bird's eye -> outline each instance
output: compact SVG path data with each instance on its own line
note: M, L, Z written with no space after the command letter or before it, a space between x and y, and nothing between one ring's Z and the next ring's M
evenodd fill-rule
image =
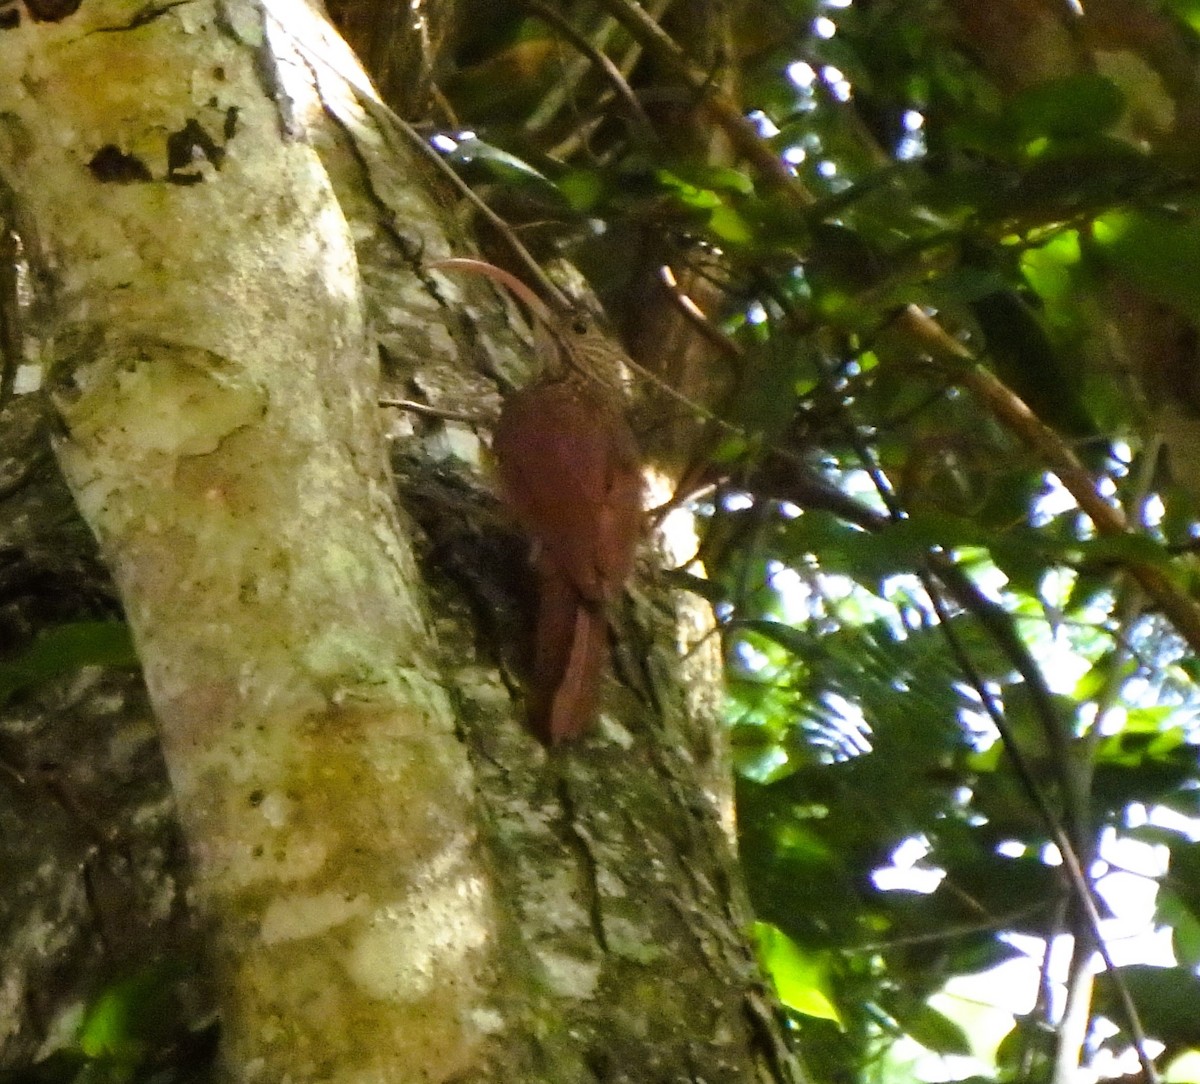
M583 317L574 317L571 322L571 330L576 334L581 336L587 334L590 330L588 322Z

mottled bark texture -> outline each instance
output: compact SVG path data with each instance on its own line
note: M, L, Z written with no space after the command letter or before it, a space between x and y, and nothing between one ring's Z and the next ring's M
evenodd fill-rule
M186 866L152 713L136 669L89 666L22 689L0 706L0 1063L10 1067L32 1063L100 988L156 965L194 959L199 948L192 914L186 905ZM51 418L45 398L26 394L0 412L0 646L6 655L63 623L113 619L120 613L110 579L99 561L94 540L75 508L50 451ZM201 1029L211 1008L193 979L184 982L191 1008L177 1017L183 1029Z
M694 652L687 683L679 660L706 632L658 582L647 552L639 581L612 609L619 640L595 735L551 755L524 728L520 692L532 603L523 542L499 510L480 465L480 445L503 390L528 377L529 356L493 292L422 271L423 262L467 247L450 231L425 162L377 106L344 46L307 6L203 0L154 12L128 0L93 0L54 20L22 19L0 34L0 178L12 193L30 271L25 342L53 403L56 457L98 548L136 642L188 853L221 1033L220 1076L235 1081L739 1081L788 1079L791 1071L744 939L746 917L729 841L724 760L717 735L710 654ZM31 966L10 996L55 1001L4 1038L11 1063L70 1036L65 992ZM156 861L130 863L130 907L185 928L163 827ZM152 788L156 759L136 685L109 700L122 720L94 768L109 769L115 744ZM483 419L442 424L394 409L387 416L401 501L398 512L376 405L380 356L388 390ZM35 726L18 726L8 771L18 792L2 815L25 824L55 797L28 772ZM12 931L29 931L37 885L5 901ZM85 926L44 922L83 951L105 951ZM62 912L71 893L96 893L60 874L52 888ZM62 952L77 998L93 974ZM39 722L70 743L69 718ZM122 816L97 799L99 822Z
M434 73L433 65L440 53L455 14L451 0L332 0L325 5L332 21L370 73L374 84L383 100L406 117L421 117L427 111Z

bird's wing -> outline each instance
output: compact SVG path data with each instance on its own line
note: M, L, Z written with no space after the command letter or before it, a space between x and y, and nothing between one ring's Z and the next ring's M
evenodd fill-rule
M603 401L570 381L539 383L509 396L494 435L493 445L503 492L526 530L540 542L547 558L554 561L586 600L601 601L628 577L640 524L640 480L633 438L624 419Z

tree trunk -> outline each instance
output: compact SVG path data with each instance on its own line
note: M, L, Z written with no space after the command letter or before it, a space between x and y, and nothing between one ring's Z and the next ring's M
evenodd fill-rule
M490 289L424 271L423 264L466 248L435 197L437 177L378 105L349 52L313 10L230 0L147 10L127 0L87 0L69 13L34 6L0 36L0 164L26 261L25 336L53 410L57 461L111 576L140 658L188 854L221 1031L220 1075L229 1080L779 1080L793 1074L744 938L747 921L729 836L727 769L717 729L711 655L695 651L688 675L678 659L708 632L656 579L651 554L616 615L615 675L604 692L600 727L587 741L549 754L525 729L519 690L532 606L523 544L492 498L479 453L502 387L528 377L528 352ZM394 409L386 416L401 503L386 461L377 356L390 389L481 418L444 424ZM68 1006L39 989L48 1006L5 1036L12 1057L53 1046L69 1023ZM4 958L29 961L53 920L14 922ZM30 965L10 1005L49 974ZM55 869L65 899L76 875L64 860Z

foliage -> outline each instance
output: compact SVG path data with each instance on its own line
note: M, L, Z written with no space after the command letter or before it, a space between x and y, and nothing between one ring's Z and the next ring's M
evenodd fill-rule
M136 666L137 659L127 626L123 622L105 621L79 621L51 627L14 657L0 660L0 705L18 691L68 674L84 666Z
M528 236L551 242L579 264L635 339L646 290L636 277L648 252L700 287L732 361L717 427L698 414L691 477L710 484L693 505L708 528L700 554L727 647L743 855L759 923L758 942L816 1080L905 1079L918 1046L940 1055L977 1055L948 1072L1000 1081L1050 1078L1057 1042L1097 1064L1101 1049L1149 1051L1142 1030L1165 1045L1162 1063L1196 1045L1194 968L1200 961L1194 644L1185 643L1132 583L1129 570L1154 569L1186 601L1194 581L1195 491L1174 448L1163 455L1155 420L1185 395L1200 316L1200 192L1194 150L1174 139L1171 118L1188 93L1146 42L1198 45L1195 5L1139 6L1127 26L1111 22L1091 37L1069 4L1045 17L1078 47L1073 64L1050 65L1051 35L1022 39L1049 78L1012 77L988 57L1004 50L1003 18L969 25L971 6L941 0L746 0L728 29L745 114L793 176L782 178L747 147L702 90L663 52L637 58L619 0L564 6L574 27L625 67L630 95L587 65L540 5L502 5L504 14L463 44L457 76L446 85L478 148L467 173ZM1158 858L1156 923L1172 932L1176 966L1124 966L1097 981L1087 1040L1056 1034L1063 978L1079 984L1088 967L1093 928L1084 902L1125 845ZM954 343L966 346L1090 471L1093 490L1126 510L1134 529L1099 532L1053 475L1044 445L969 390L910 315L935 321ZM986 1050L949 1014L944 990L1003 964L1023 961L1042 976L1036 1003ZM704 71L703 33L669 11L662 23ZM1049 970L1042 953L1059 934L1077 946L1066 972ZM1090 877L1088 888L1062 864L1065 848ZM1015 22L1032 6L996 5ZM993 25L996 41L979 41L972 28ZM722 153L718 125L742 153Z
M1095 34L1060 4L1045 38L1026 34L1021 79L992 62L1006 43L973 37L968 4L946 0L747 0L724 27L707 5L677 4L662 24L690 52L690 68L633 41L617 17L628 0L591 0L552 8L511 0L462 22L442 88L459 122L440 133L448 158L544 256L564 253L585 270L617 323L636 340L642 318L672 302L648 297L645 274L664 262L704 298L706 317L728 346L708 359L710 386L726 388L686 420L704 563L678 573L714 603L726 649L742 855L758 920L753 934L815 1081L908 1080L925 1073L922 1051L946 1057L939 1071L977 1081L1050 1080L1063 1043L1088 1062L1161 1043L1161 1064L1200 1047L1200 846L1194 651L1132 582L1131 569L1153 570L1184 601L1195 591L1196 484L1176 447L1160 452L1159 415L1200 413L1192 384L1200 300L1200 194L1195 150L1176 137L1173 117L1198 100L1195 74L1166 68L1171 45L1190 57L1200 43L1200 4L1134 5L1138 18ZM20 1080L170 1079L195 1038L144 1032L170 978L154 971L113 985L88 1008L74 1050ZM1086 1037L1060 1030L1063 980L1086 992L1095 919L1109 916L1104 891L1126 854L1153 859L1154 924L1169 933L1173 959L1120 965L1095 980ZM1099 497L1123 507L1134 529L1104 533L1060 486L1040 445L964 378L977 358L1083 464ZM81 665L131 661L124 626L78 624L54 630L0 667L0 700ZM952 995L968 980L1025 964L1034 998L989 1045ZM702 43L712 38L736 61L740 111L758 130L752 141L719 107L732 99ZM623 67L621 82L577 59L561 19ZM1049 946L1065 934L1075 950L1065 970L1051 967ZM929 326L971 355L949 365ZM1056 67L1048 50L1066 40L1077 51ZM1039 5L985 6L1017 20ZM1073 855L1088 881L1068 874Z
M102 989L82 1013L74 1042L27 1068L0 1073L1 1084L183 1084L209 1078L216 1047L217 1029L215 1023L193 1032L185 1024L188 1014L179 997L180 983L187 973L186 965L178 961L157 961L118 978Z

